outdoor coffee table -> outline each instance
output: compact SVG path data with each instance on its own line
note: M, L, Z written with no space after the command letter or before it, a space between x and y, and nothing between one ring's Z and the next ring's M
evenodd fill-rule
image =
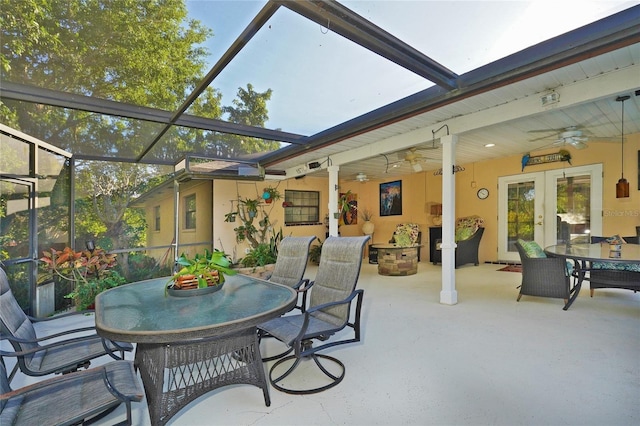
M153 425L164 424L183 407L200 396L214 389L233 384L251 384L262 388L266 406L270 405L269 390L260 353L256 325L283 314L292 308L296 301L296 292L288 287L244 275L228 276L222 289L213 293L190 297L165 296L164 288L169 278L154 279L118 287L99 294L96 300L95 318L97 333L108 339L136 343L135 364L140 371L148 403L150 418Z

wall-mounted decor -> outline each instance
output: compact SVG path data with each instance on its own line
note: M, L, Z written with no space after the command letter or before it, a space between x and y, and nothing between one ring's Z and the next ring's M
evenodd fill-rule
M571 166L571 156L569 152L565 150L561 150L557 153L536 156L532 156L527 153L522 158L521 162L522 168L522 172L526 166L542 164L547 163L567 161Z
M357 194L351 193L350 191L347 193L340 193L340 200L344 199L350 207L349 209L346 208L342 210L339 219L339 226L344 225L353 225L357 224L358 213L357 212Z
M402 215L402 180L380 184L380 216L385 216Z

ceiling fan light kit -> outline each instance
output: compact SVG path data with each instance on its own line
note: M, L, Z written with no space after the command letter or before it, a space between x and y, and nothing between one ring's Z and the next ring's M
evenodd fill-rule
M367 177L368 176L364 173L361 172L356 175L356 180L359 182L365 182L369 180Z
M622 106L621 135L621 177L616 184L616 198L628 198L630 191L629 187L629 183L624 177L624 101L628 100L631 96L625 95L616 97L616 101L621 102Z

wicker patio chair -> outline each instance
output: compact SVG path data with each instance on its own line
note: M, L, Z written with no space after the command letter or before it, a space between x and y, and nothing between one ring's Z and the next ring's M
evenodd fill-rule
M519 253L522 265L522 281L517 299L518 302L523 295L556 298L564 299L565 305L568 301L570 292L570 278L571 274L568 272L566 260L561 258L547 257L531 257L520 241L516 241L515 245Z
M305 312L298 315L286 315L261 324L259 329L271 335L294 349L294 354L278 360L270 369L269 378L274 388L287 393L296 394L306 394L319 392L335 386L343 380L345 373L345 365L337 359L317 352L338 345L360 341L360 314L364 290L355 290L360 271L365 243L369 240L370 236L362 237L330 237L324 242L317 274L310 291L309 306ZM310 389L297 389L285 388L281 382L297 369L303 359L311 359L330 380L328 384ZM350 339L350 333L338 339L330 340L337 332L350 326L354 334ZM336 365L339 372L334 374L322 364L321 359ZM350 322L351 302L356 301L354 320ZM286 370L274 379L274 375L279 367ZM313 340L327 341L319 346L313 346Z
M27 316L16 301L10 288L7 276L4 270L0 268L0 338L8 340L16 352L10 353L5 351L5 355L17 354L17 361L8 379L10 383L18 369L30 376L42 376L55 373L66 373L74 371L82 367L88 368L91 360L105 355L109 355L116 360L124 358L124 351L133 351L133 346L128 343L113 342L105 340L96 334L94 327L87 327L70 330L38 338L32 322L54 321L66 316L82 314L76 313L61 315L51 318L40 319Z
M456 221L456 233L455 240L457 246L455 250L455 269L472 262L475 266L479 266L479 247L484 231L484 219L476 215L459 218ZM442 253L438 248L433 257L433 264L442 263ZM436 242L436 248L443 241L439 238Z
M276 283L286 285L298 291L301 296L301 302L294 307L304 312L306 303L306 292L308 288L309 280L303 278L308 262L310 244L316 239L316 236L306 236L304 237L287 237L282 239L278 247L278 253L276 263L272 274L269 280Z
M143 397L143 391L134 370L133 363L129 361L115 361L96 368L55 377L15 390L11 390L4 362L0 357L0 425L60 425L83 424L87 420L95 421L105 416L122 403L126 403L126 420L118 424L131 425L131 401L140 402Z

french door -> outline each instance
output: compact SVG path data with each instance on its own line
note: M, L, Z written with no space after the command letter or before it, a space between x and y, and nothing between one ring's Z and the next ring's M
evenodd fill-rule
M589 242L589 234L600 235L602 228L602 164L567 168L541 172L529 173L498 178L499 192L498 221L498 259L502 261L519 261L519 256L515 246L516 239L534 240L542 247L564 242L568 237L573 242Z

